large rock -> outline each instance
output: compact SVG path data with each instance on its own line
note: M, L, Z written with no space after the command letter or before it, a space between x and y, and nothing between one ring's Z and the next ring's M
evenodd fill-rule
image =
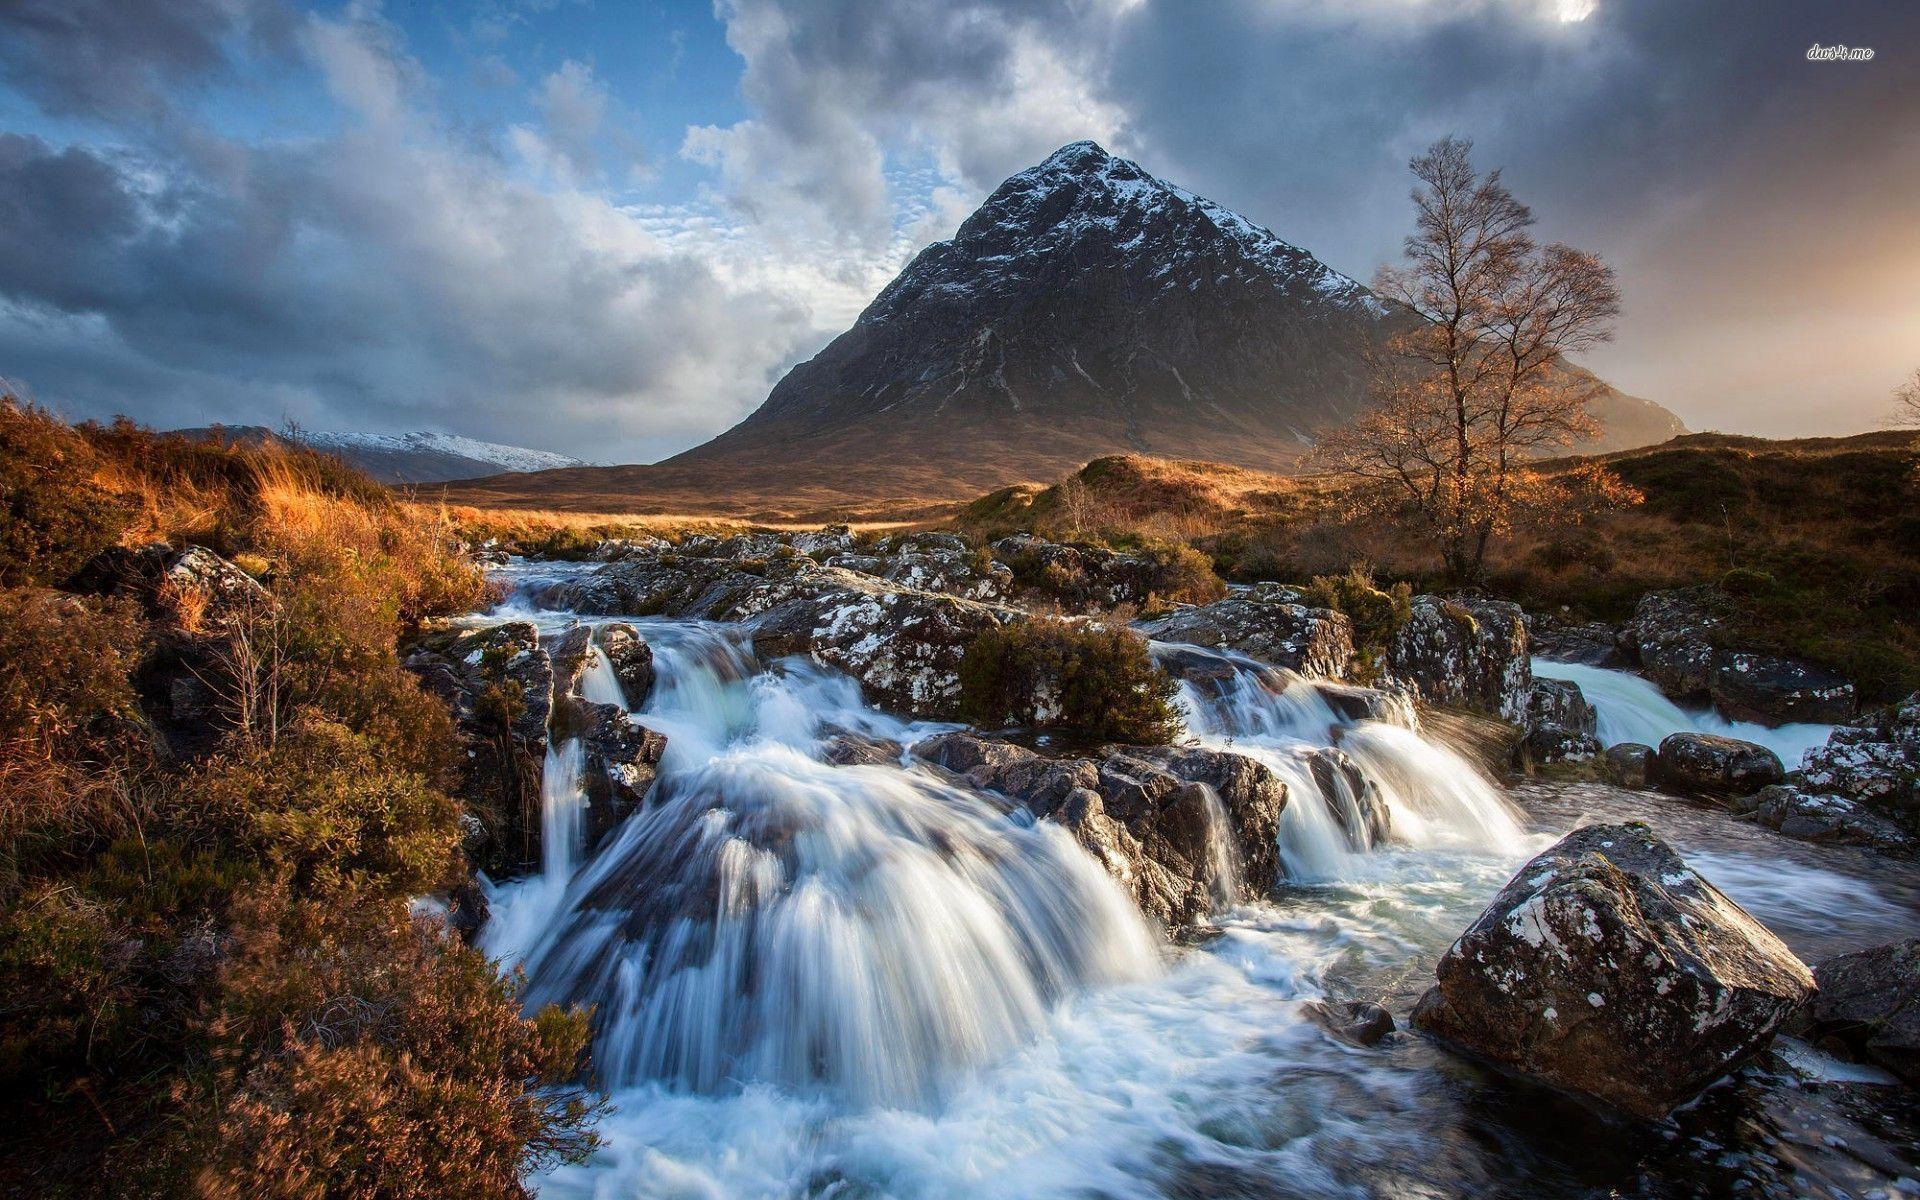
M1202 607L1184 608L1151 626L1152 636L1163 641L1237 651L1264 662L1309 676L1336 677L1344 674L1355 650L1351 619L1334 610L1236 595Z
M1591 759L1602 750L1596 735L1597 714L1585 698L1578 684L1571 681L1535 678L1528 693L1525 730L1520 746L1524 759L1531 764L1550 764Z
M1622 632L1622 639L1648 679L1673 699L1700 701L1709 699L1714 663L1713 632L1723 623L1712 607L1712 593L1706 589L1693 588L1650 592L1643 596Z
M1695 872L1643 824L1580 828L1527 864L1444 956L1437 967L1438 983L1420 999L1413 1023L1486 1059L1557 1087L1594 1097L1636 1117L1661 1118L1760 1050L1813 991L1813 976L1781 941Z
M1556 614L1543 613L1527 615L1531 653L1535 656L1557 662L1576 663L1613 668L1623 660L1619 649L1623 631L1617 626L1603 622L1578 621Z
M1785 780L1785 771L1779 758L1772 750L1752 742L1700 733L1680 732L1663 739L1653 762L1653 779L1664 788L1681 793L1726 796L1744 796Z
M612 704L576 702L574 719L584 752L583 784L587 798L586 848L590 853L604 837L641 806L658 773L658 766L667 744L665 736L640 724L628 711Z
M1618 743L1604 751L1605 768L1612 781L1622 787L1638 789L1647 787L1652 779L1655 752L1653 748L1640 743Z
M1867 714L1835 730L1826 744L1807 753L1801 769L1807 787L1818 792L1837 794L1910 821L1920 817L1920 693L1915 693L1893 707Z
M652 648L634 626L620 621L602 625L595 631L595 641L607 657L629 707L636 710L644 706L652 691L656 674Z
M1920 1086L1920 937L1845 955L1821 963L1814 973L1819 991L1802 1015L1810 1035L1828 1044L1834 1044L1879 1065L1913 1085Z
M1719 610L1723 598L1711 588L1690 588L1646 593L1622 632L1620 640L1640 665L1642 673L1671 698L1683 701L1710 701L1728 717L1773 725L1802 722L1827 723L1845 720L1855 712L1858 700L1853 685L1831 671L1787 657L1716 647L1726 621Z
M467 753L461 794L483 825L483 836L470 839L482 860L475 864L494 872L513 872L540 861L540 775L548 743L548 727L554 703L553 666L536 627L528 622L509 622L480 628L440 630L427 634L410 648L404 663L448 707Z
M1016 583L1066 607L1076 609L1110 609L1122 605L1145 606L1153 596L1161 571L1147 556L1076 543L1054 543L1023 532L997 541L990 545L991 556L1009 567Z
M1855 686L1834 672L1792 659L1753 653L1723 650L1715 652L1710 692L1715 706L1728 717L1774 725L1786 723L1836 723L1852 718L1858 705Z
M1896 822L1873 813L1860 803L1838 796L1813 794L1788 784L1777 784L1732 801L1735 812L1788 836L1817 843L1864 845L1886 850L1905 850L1913 843Z
M1525 721L1532 678L1527 627L1518 604L1474 598L1457 599L1423 595L1413 598L1411 616L1396 634L1388 655L1389 672L1431 702L1471 709L1519 724Z
M963 776L970 785L999 793L1022 804L1036 816L1060 822L1126 887L1144 912L1171 926L1203 919L1212 908L1219 888L1229 884L1237 899L1261 895L1278 876L1277 834L1279 817L1287 801L1287 787L1268 767L1238 754L1199 748L1112 746L1089 758L1049 758L1020 745L953 732L914 745L914 755ZM1222 852L1235 862L1221 863Z
M922 591L938 592L978 601L996 601L1006 598L1014 589L1014 573L1009 567L980 553L968 550L963 542L957 548L941 543L928 543L925 548L907 548L886 553L844 554L826 559L827 565L857 571Z

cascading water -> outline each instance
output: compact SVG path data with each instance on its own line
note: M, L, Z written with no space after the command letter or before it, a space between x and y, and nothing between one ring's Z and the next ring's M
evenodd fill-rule
M755 678L743 646L710 629L661 639L657 698L644 716L670 737L655 792L574 881L561 912L525 957L529 1002L589 1000L597 1005L596 1073L614 1086L653 1081L706 1093L758 1080L865 1104L927 1102L966 1069L994 1060L1037 1033L1054 1001L1086 987L1147 977L1161 962L1149 930L1115 885L1058 826L1034 823L925 774L888 766L836 767L818 759L819 714L852 707L846 681L803 665Z
M1712 1095L1680 1116L1672 1139L1596 1143L1581 1123L1515 1100L1416 1037L1361 1051L1332 1040L1309 1019L1310 1001L1375 998L1402 1015L1431 976L1432 961L1524 859L1553 835L1524 835L1499 790L1451 751L1424 742L1406 719L1359 721L1310 684L1224 654L1183 697L1197 737L1260 758L1282 773L1292 790L1281 834L1288 879L1266 903L1237 904L1214 917L1221 932L1200 948L1159 949L1120 892L1053 826L899 765L836 767L821 760L821 735L844 730L909 742L926 733L863 705L852 681L810 663L761 668L743 634L723 626L636 619L654 650L659 681L642 719L671 739L654 794L530 920L517 962L531 969L529 1000L598 1001L598 1078L615 1085L606 1148L534 1181L542 1197L1165 1199L1206 1194L1248 1197L1778 1194L1839 1178L1865 1192L1832 1142L1886 1149L1857 1124L1809 1123L1793 1083L1743 1080ZM1624 814L1660 822L1705 868L1811 959L1830 945L1835 924L1852 939L1891 940L1914 921L1910 897L1884 896L1828 847L1782 843L1766 831L1600 787L1559 790L1549 830ZM547 885L547 874L499 889L485 944L495 952L512 938L518 895ZM1780 901L1822 880L1822 912ZM1732 1117L1714 1116L1712 1096L1736 1094ZM1750 1129L1772 1129L1783 1142L1757 1147Z
M580 689L582 698L591 703L610 704L623 709L629 708L629 703L616 672L606 654L598 645L592 645L589 650L586 666L581 678Z
M1355 720L1340 713L1311 681L1236 654L1155 643L1156 655L1182 663L1181 700L1190 730L1202 743L1260 759L1288 784L1289 801L1280 822L1280 857L1290 882L1354 879L1376 874L1380 865L1369 853L1387 843L1419 849L1448 848L1515 854L1526 844L1515 816L1495 785L1458 754L1424 739L1409 727L1411 712L1395 710L1396 720Z
M1798 766L1807 751L1825 744L1834 726L1806 723L1770 727L1756 723L1731 720L1710 709L1683 709L1664 695L1652 682L1637 674L1587 665L1534 658L1531 666L1536 677L1576 682L1597 716L1597 737L1605 747L1629 741L1655 747L1669 734L1688 731L1701 732L1753 742L1771 748L1789 769Z

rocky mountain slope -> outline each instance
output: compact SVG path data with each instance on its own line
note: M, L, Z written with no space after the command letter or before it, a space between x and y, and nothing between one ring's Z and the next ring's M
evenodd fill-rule
M429 432L385 434L299 430L293 437L302 444L338 457L380 482L390 484L433 483L495 475L503 471L526 472L583 467L582 460L554 452L483 441L457 435ZM281 434L260 426L220 427L217 432L232 440L255 441ZM213 436L215 428L180 430L188 435Z
M1120 452L1215 460L1268 470L1294 470L1320 428L1350 420L1366 401L1364 354L1412 317L1271 232L1088 142L1075 142L1003 183L950 240L928 246L883 290L849 330L782 379L759 410L720 437L652 468L615 468L516 483L528 490L652 496L692 487L816 505L880 498L955 498L1023 479L1050 479L1098 455ZM1608 431L1598 449L1648 444L1684 431L1679 421L1659 406L1611 391L1598 408Z

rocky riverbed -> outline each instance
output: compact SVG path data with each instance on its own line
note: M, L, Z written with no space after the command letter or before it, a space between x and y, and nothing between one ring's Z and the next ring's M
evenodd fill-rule
M1649 748L1641 767L1687 796L1614 785L1597 734L1609 710L1533 674L1526 619L1513 606L1423 596L1370 688L1342 680L1356 653L1342 615L1273 591L1175 611L1152 625L1156 660L1180 679L1185 747L1092 746L953 724L958 663L977 630L1028 620L1026 600L986 555L931 541L857 556L829 530L824 541L625 548L607 565L514 564L513 597L455 638L509 639L514 650L435 649L472 691L567 660L550 711L585 702L612 709L519 746L547 775L512 827L551 838L536 873L487 882L482 946L529 971L530 997L600 1003L596 1060L617 1104L601 1157L543 1180L542 1194L1159 1196L1881 1194L1913 1189L1920 1110L1898 1076L1900 1026L1851 1039L1813 1005L1815 963L1911 937L1920 909L1912 861L1901 844L1783 836L1728 801L1769 769L1703 742ZM1915 981L1899 956L1848 969L1853 992L1913 1004ZM624 763L637 805L591 822L595 777ZM1842 745L1899 746L1903 726L1875 717ZM1887 754L1863 748L1836 765L1884 781ZM636 642L649 647L646 687L617 682ZM1653 961L1637 974L1608 964L1630 948Z

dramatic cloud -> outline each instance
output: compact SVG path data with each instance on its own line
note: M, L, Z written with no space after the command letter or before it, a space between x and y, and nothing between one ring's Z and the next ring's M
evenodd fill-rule
M1703 427L1813 433L1870 427L1920 354L1920 233L1909 199L1920 192L1920 5L1637 0L1221 0L733 0L661 16L654 81L620 68L640 45L556 41L568 27L610 25L613 14L500 1L462 22L406 27L367 0L303 11L281 0L0 0L0 372L77 414L128 411L159 424L298 419L315 428L441 428L609 459L654 457L713 434L749 410L788 365L821 347L919 246L944 235L1000 180L1069 140L1092 136L1362 277L1395 254L1408 217L1405 159L1440 133L1463 133L1540 213L1543 234L1599 251L1620 270L1627 305L1619 336L1591 365ZM1872 62L1808 62L1812 42L1874 47ZM438 45L456 24L465 58Z

